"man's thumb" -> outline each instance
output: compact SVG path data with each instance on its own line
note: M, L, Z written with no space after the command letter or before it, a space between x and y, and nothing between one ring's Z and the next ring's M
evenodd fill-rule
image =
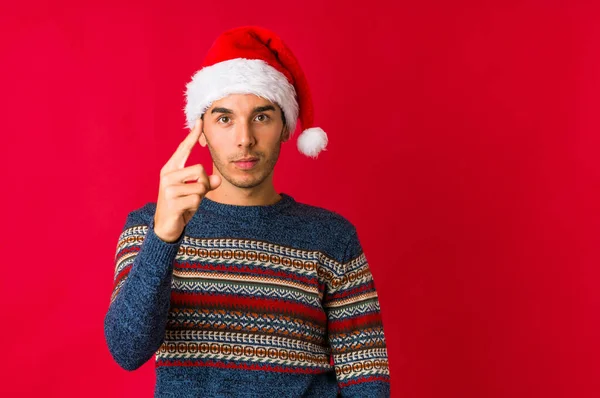
M211 190L215 189L220 186L220 185L222 181L220 176L214 174L209 177L210 187L211 185Z

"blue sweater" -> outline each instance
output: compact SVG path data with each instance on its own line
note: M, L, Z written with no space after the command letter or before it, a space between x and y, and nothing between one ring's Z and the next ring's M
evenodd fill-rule
M155 355L156 386L154 397L257 397L280 398L389 397L390 391L387 351L378 298L373 278L353 224L335 212L297 202L289 195L281 193L282 199L273 205L259 206L241 206L224 204L205 198L177 242L169 243L162 240L153 232L156 203L149 203L129 213L117 244L113 290L104 324L106 342L115 361L125 370L135 370Z

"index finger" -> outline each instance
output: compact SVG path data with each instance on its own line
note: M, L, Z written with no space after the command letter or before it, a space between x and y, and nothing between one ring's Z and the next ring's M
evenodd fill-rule
M194 127L190 132L180 144L167 163L171 166L167 166L169 170L183 169L188 158L193 148L198 140L200 135L202 131L203 121L201 118L198 118Z

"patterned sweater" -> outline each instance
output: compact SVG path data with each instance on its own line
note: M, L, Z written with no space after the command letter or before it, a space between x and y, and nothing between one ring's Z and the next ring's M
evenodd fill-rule
M390 391L387 351L379 303L374 281L353 224L335 212L298 202L281 192L282 199L273 205L259 206L241 206L218 203L205 197L177 242L169 243L162 240L153 232L156 203L149 203L129 213L118 241L115 257L114 286L104 323L106 343L115 361L125 370L135 370L155 355L156 378L155 397L310 397L319 398L348 397L389 397Z

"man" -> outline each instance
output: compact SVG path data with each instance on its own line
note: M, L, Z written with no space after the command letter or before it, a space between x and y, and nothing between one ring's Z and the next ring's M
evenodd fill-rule
M273 185L273 172L283 143L291 138L299 118L304 130L298 140L300 152L313 158L327 146L327 134L312 125L312 104L306 80L294 56L274 33L259 27L241 27L224 33L212 46L202 68L187 86L186 120L191 131L161 170L158 200L129 213L116 249L114 287L105 321L105 334L110 353L123 369L135 370L156 354L156 397L389 397L389 373L386 344L375 285L354 225L337 213L298 202L290 195L277 192ZM214 175L208 176L202 165L184 166L196 142L210 150Z

